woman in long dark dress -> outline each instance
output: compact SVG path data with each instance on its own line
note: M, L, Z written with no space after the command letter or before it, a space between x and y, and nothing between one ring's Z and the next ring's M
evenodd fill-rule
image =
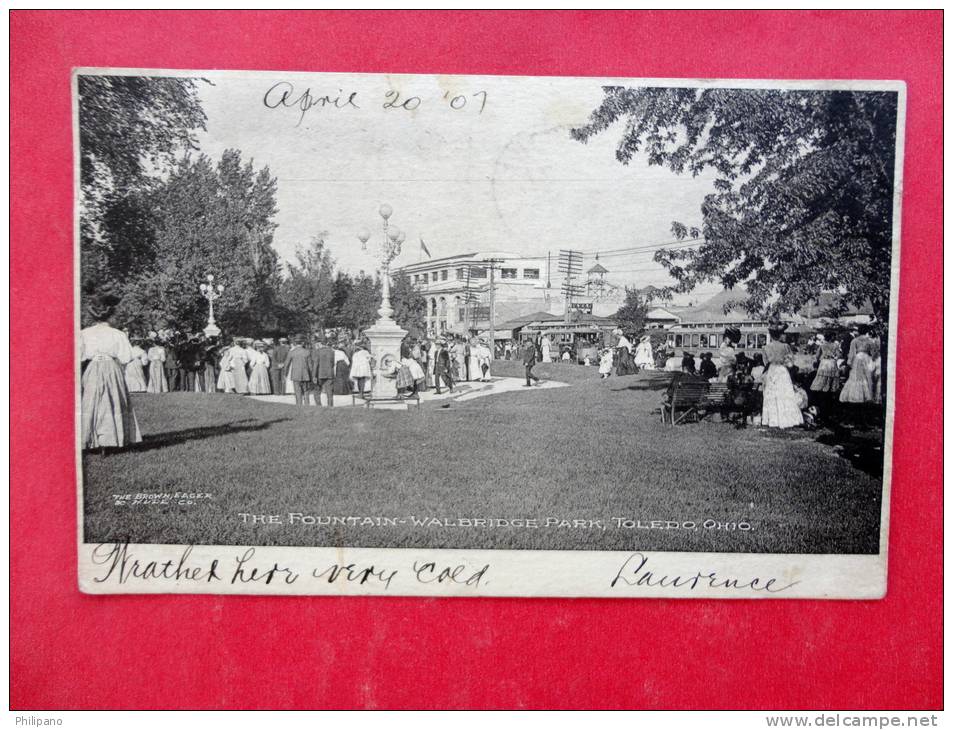
M850 374L841 391L839 399L841 403L853 403L860 404L869 403L874 400L873 379L874 354L879 354L879 346L868 334L869 328L865 323L857 326L858 334L851 342L847 359L847 364L850 368Z
M344 343L338 342L334 349L334 372L333 395L351 395L350 370L350 361L344 349L346 345Z

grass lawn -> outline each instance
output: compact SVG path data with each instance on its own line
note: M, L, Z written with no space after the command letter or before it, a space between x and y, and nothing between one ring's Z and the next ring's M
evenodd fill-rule
M735 428L716 419L672 428L661 424L655 410L665 378L643 374L600 381L595 367L556 364L536 366L537 375L572 384L565 388L524 390L403 412L350 408L305 410L233 396L177 393L133 396L145 441L132 450L84 455L85 540L165 543L465 548L648 550L748 552L874 553L878 550L881 479L875 470L855 467L849 448L831 446L830 434ZM489 522L479 526L459 526L460 519L537 520L538 528ZM493 375L523 376L520 363L496 361ZM254 515L275 516L273 523L252 522Z

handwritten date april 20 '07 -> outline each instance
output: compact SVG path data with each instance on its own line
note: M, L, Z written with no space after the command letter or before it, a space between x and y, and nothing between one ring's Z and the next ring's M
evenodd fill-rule
M313 108L339 110L363 108L357 91L346 92L340 89L334 94L313 94L310 87L300 92L289 82L281 81L272 86L264 93L263 102L268 109L290 108L299 110L299 116L296 126L300 126L306 114ZM459 112L468 110L477 114L482 114L487 104L488 93L482 90L469 94L454 94L448 91L435 100L413 95L404 95L400 90L390 89L384 93L380 108L391 111L400 110L411 112L425 105L436 102L447 109Z

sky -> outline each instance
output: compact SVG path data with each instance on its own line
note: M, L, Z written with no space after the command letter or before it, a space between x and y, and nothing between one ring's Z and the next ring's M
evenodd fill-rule
M208 118L207 131L199 136L200 149L214 158L227 148L237 148L258 167L267 166L278 182L278 215L274 246L280 257L293 261L295 250L323 231L337 267L352 272L376 269L375 248L362 252L358 234L363 228L380 237L379 205L387 202L394 210L391 222L405 232L406 240L396 266L422 260L421 237L434 258L476 251L501 251L523 256L543 256L570 248L585 251L584 270L595 264L595 252L672 242L671 222L701 225L700 202L712 189L713 175L677 175L637 157L624 166L614 156L623 128L616 126L582 144L570 138L569 130L584 123L603 98L602 79L541 77L401 76L353 74L215 73L198 89ZM618 285L664 285L672 281L652 259L652 251L601 254L599 261L610 271L606 278ZM695 294L711 294L720 288L714 285Z

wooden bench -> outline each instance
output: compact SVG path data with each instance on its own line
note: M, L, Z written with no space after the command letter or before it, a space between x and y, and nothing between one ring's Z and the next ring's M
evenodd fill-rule
M730 392L727 383L710 382L686 376L681 373L676 375L663 398L661 410L661 422L669 423L673 426L689 419L699 421L712 412L717 411L724 415L731 410Z
M697 420L707 407L709 383L705 381L692 378L686 378L681 374L677 374L663 397L661 409L661 417L662 423L668 422L673 426L685 420L693 417Z
M372 408L377 403L404 403L409 405L409 402L413 402L418 409L420 406L420 398L419 393L414 393L416 394L405 396L379 397L368 397L364 399L364 404L365 408Z

